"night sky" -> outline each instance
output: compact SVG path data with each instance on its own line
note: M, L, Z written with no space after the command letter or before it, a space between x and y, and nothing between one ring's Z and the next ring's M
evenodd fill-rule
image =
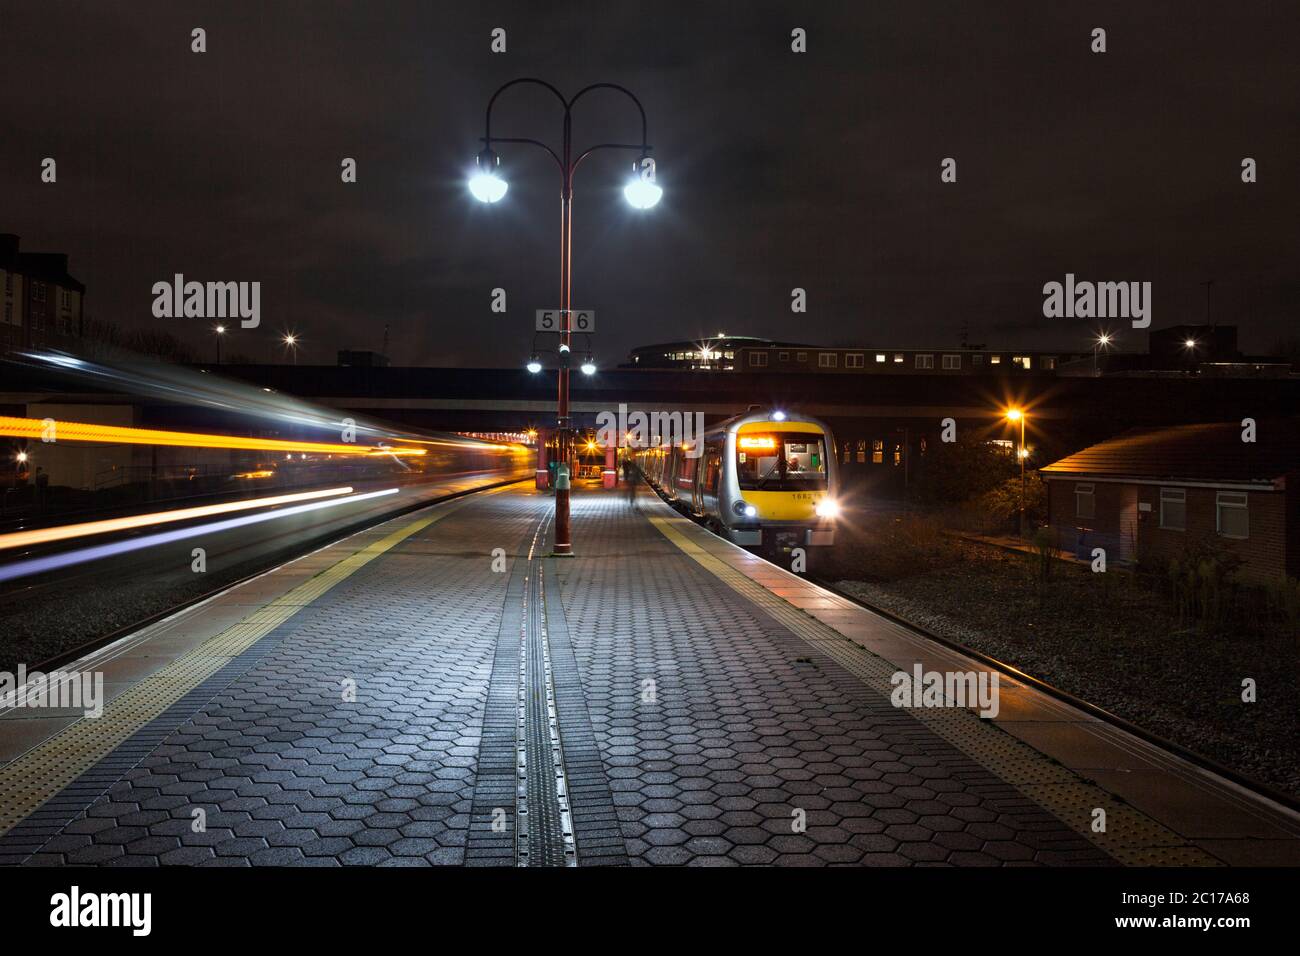
M129 327L162 327L209 351L199 319L153 319L151 285L181 271L188 279L262 281L263 328L235 335L228 349L271 361L276 333L291 328L305 339L301 361L332 364L336 348L379 348L388 323L395 364L517 366L531 349L533 310L558 304L558 173L545 153L527 146L499 146L510 193L493 208L474 203L464 188L492 90L514 76L537 75L570 92L597 80L625 84L644 102L665 200L648 214L629 209L620 193L632 156L608 151L583 164L575 186L574 305L598 311L597 360L612 366L634 345L724 331L823 344L953 347L963 332L993 347L1088 348L1090 321L1042 317L1042 285L1072 272L1082 279L1153 282L1153 327L1204 320L1209 278L1214 319L1239 324L1244 348L1261 352L1295 329L1300 286L1294 242L1300 199L1300 14L1293 3L701 3L185 3L0 3L0 231L20 234L25 251L65 251L88 290L87 314ZM540 91L511 91L494 114L494 133L559 140L560 108ZM636 111L614 94L585 98L574 115L577 144L637 138ZM808 290L808 314L790 314L791 288ZM57 158L58 184L40 183L40 161ZM958 183L940 183L942 158L957 158ZM359 183L340 182L342 158L358 160ZM507 29L508 53L490 53L490 30ZM1259 182L1241 183L1241 158L1258 160ZM1108 53L1090 53L1091 29L1106 28ZM190 30L205 27L209 52L191 53ZM489 311L492 288L508 292L508 314ZM808 31L808 53L789 51L793 27ZM1121 347L1140 348L1146 336L1119 326Z

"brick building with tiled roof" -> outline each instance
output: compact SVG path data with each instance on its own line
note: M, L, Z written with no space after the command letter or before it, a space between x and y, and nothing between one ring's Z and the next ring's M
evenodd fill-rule
M1255 580L1300 575L1300 424L1293 419L1257 422L1253 441L1246 441L1247 428L1238 422L1199 424L1132 431L1085 449L1039 470L1048 487L1049 521L1064 548L1088 556L1094 547L1105 547L1110 560L1133 561L1139 553L1173 558L1195 537L1212 537L1242 559L1241 577Z
M68 255L60 253L32 253L19 251L19 236L0 233L0 352L18 348L65 347L84 334L83 315L84 285L68 273Z

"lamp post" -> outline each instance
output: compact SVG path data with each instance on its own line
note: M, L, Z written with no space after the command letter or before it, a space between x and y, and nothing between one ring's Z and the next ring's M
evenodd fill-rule
M298 344L298 338L294 333L290 332L284 335L282 341L285 348L291 352L292 356L293 364L297 366Z
M1112 336L1108 333L1103 332L1098 335L1094 342L1094 376L1098 375L1098 350L1107 348L1112 340Z
M569 449L569 361L572 339L571 314L571 248L573 179L576 169L586 157L601 149L639 150L641 157L635 165L636 173L624 188L625 199L635 208L646 209L656 205L663 191L654 181L654 162L648 157L653 148L648 144L645 111L637 97L624 87L611 83L591 84L567 99L552 83L530 77L513 79L499 87L489 100L486 111L484 145L476 160L477 169L467 185L475 198L486 203L496 203L506 195L507 183L499 174L500 159L492 149L493 143L523 143L543 148L556 163L561 175L560 265L560 357L557 394L557 419L558 457L561 467L567 468ZM508 89L521 84L539 85L554 95L563 108L562 145L559 154L548 144L531 138L495 137L491 133L492 109L498 98ZM600 143L574 154L572 139L572 110L577 101L588 93L600 89L614 90L628 97L637 108L641 121L641 144ZM572 554L567 473L556 482L555 539L554 554L564 556ZM528 365L530 371L540 371L540 363L535 357ZM595 370L588 358L581 369L589 375Z
M216 325L213 330L216 342L216 364L221 365L221 345L222 337L226 331L224 325Z
M1024 538L1026 530L1026 466L1027 450L1025 446L1025 423L1026 415L1021 409L1013 407L1006 412L1006 419L1012 422L1019 422L1020 428L1020 440L1017 454L1019 459L1021 484L1019 506L1019 535Z

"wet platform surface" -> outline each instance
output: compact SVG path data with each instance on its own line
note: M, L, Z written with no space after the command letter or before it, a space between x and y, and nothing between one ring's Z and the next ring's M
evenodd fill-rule
M68 666L103 673L111 698L101 718L17 708L0 715L0 863L15 865L977 865L1295 864L1300 861L1300 822L1295 814L1009 678L1002 678L999 716L988 720L963 707L894 707L890 679L899 670L983 671L987 668L728 544L679 516L644 488L635 507L621 494L580 490L573 502L575 558L549 558L551 498L519 487L473 495L390 521L236 587Z

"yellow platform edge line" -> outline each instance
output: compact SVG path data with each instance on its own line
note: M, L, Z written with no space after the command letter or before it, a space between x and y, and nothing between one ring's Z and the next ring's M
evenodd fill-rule
M967 709L902 708L946 741L989 770L1125 866L1222 866L1222 862L1145 814ZM873 691L888 698L893 690L889 679L898 668L751 579L686 536L675 524L687 519L649 516L649 520L669 541L746 600L761 607L797 635L821 649L856 676ZM1106 811L1106 832L1093 833L1091 811L1097 807Z

